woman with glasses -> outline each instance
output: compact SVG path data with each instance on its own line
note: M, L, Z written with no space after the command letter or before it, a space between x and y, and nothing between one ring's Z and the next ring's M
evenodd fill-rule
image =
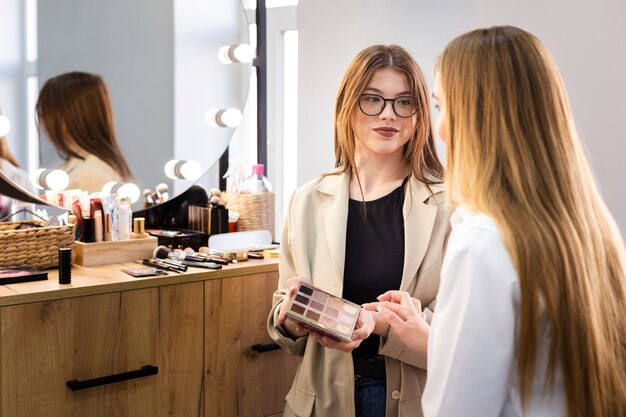
M427 417L503 417L516 416L626 417L626 253L619 229L604 203L582 149L559 70L546 47L535 36L518 28L505 26L471 31L453 40L445 49L438 64L434 96L440 108L438 131L447 144L448 159L446 183L457 209L452 217L453 226L444 263L437 309L433 319L428 348L429 379L422 402ZM407 292L388 292L377 307L411 349L424 353L422 333L429 328Z
M285 315L299 282L305 281L320 289L359 304L374 300L376 296L390 289L402 289L423 302L425 316L430 319L438 290L440 269L449 222L449 212L442 186L443 169L435 150L427 85L420 69L408 52L401 47L377 45L362 50L350 64L340 85L335 108L335 147L336 169L301 186L293 195L284 224L281 245L279 289L274 293L274 305L268 320L268 330L273 339L285 350L304 357L286 401L285 416L337 416L348 417L421 416L420 396L426 379L426 358L407 349L377 312L361 311L351 343L342 342L298 326Z

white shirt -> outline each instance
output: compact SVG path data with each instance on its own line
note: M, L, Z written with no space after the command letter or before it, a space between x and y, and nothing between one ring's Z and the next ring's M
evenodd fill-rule
M545 381L551 330L546 319L538 323L537 362L530 401L526 413L522 412L517 373L517 347L519 343L518 331L520 307L520 290L516 272L509 254L501 238L495 222L487 215L473 212L462 206L456 210L451 219L452 229L443 265L437 306L430 329L428 352L428 378L422 401L425 417L497 417L538 416L552 417L567 416L562 374L557 366L554 386L548 386Z

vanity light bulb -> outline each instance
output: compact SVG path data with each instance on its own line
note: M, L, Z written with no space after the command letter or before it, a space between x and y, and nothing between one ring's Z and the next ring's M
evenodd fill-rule
M200 163L192 160L188 161L182 160L169 160L166 164L164 169L165 173L169 178L174 179L195 180L199 178L202 174L202 167Z
M9 133L11 126L9 119L5 116L4 115L0 115L0 137L4 137L5 136Z
M108 195L116 193L113 190L113 188L118 184L115 182L107 182L103 187L102 192L104 195Z
M117 191L118 196L123 197L128 197L131 203L132 204L138 201L140 194L140 190L138 186L133 183L124 183Z
M229 108L227 109L212 109L208 111L205 117L205 121L210 125L214 127L236 127L242 122L243 118L242 113L238 109L234 108Z
M219 61L225 64L238 63L246 63L250 62L254 59L255 55L255 50L248 44L237 44L233 45L229 45L221 47L218 51L218 57Z
M109 182L104 185L102 190L103 194L107 195L114 194L119 197L128 197L131 203L135 203L139 199L140 195L140 191L138 186L133 183L123 183Z
M35 171L33 175L33 182L37 187L42 188L46 190L59 191L65 190L69 184L69 178L66 172L62 170L57 169L53 170L46 170L44 167Z

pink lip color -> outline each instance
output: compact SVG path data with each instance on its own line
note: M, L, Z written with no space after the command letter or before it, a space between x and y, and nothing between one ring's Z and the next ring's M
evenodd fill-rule
M390 128L382 127L380 128L376 128L372 130L376 131L379 135L386 137L391 137L398 133L398 130L394 128Z

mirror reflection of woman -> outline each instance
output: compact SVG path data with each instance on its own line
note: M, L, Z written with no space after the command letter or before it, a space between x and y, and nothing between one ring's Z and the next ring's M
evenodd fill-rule
M286 352L305 356L286 399L284 416L413 417L421 416L420 393L426 379L426 357L411 353L378 314L361 311L351 343L339 342L315 332L311 332L284 318L298 282L310 280L313 285L358 304L369 301L388 289L403 289L422 301L429 319L435 306L442 257L449 225L449 212L442 185L443 170L436 153L431 126L429 96L426 82L418 65L406 50L397 46L374 45L359 52L346 71L338 92L335 110L335 151L336 169L303 185L294 193L286 217L281 243L279 288L274 295L274 306L269 316L268 329L271 336Z
M64 162L59 168L67 172L70 180L67 188L80 189L91 192L100 191L107 182L128 182L132 180L132 174L119 147L115 133L113 115L108 92L105 83L100 76L83 72L69 72L49 79L41 89L36 107L36 113L39 126L44 129L57 152Z

